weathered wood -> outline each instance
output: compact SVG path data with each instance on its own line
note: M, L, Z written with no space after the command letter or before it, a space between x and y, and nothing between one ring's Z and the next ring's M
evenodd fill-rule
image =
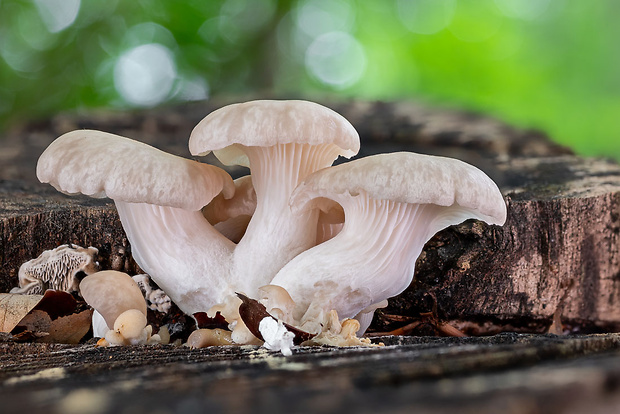
M301 348L289 358L254 347L195 349L167 346L112 348L95 348L92 343L79 346L6 343L0 333L0 409L3 413L230 412L350 412L483 413L616 412L620 406L619 335L571 336L505 334L486 338L383 338L386 348ZM433 110L413 104L359 103L330 105L349 118L363 136L362 156L378 152L407 150L458 157L482 168L498 182L509 204L509 220L502 229L471 221L445 230L430 241L418 262L414 284L377 315L376 329L401 326L429 310L476 333L505 329L546 331L555 315L569 329L615 329L620 319L614 304L618 290L618 249L620 169L615 163L578 158L536 132L513 129L493 119L455 112ZM102 129L142 140L185 157L187 138L194 124L219 102L186 107L123 114L65 115L11 132L0 146L0 292L15 284L18 265L43 251L67 242L100 247L102 265L107 268L137 270L112 203L105 200L61 196L48 186L37 184L33 168L39 154L58 134L77 128Z
M507 412L516 414L562 412L569 408L609 409L618 407L619 397L618 335L587 336L571 338L507 334L488 338L382 338L387 346L375 348L300 348L290 358L252 346L236 347L217 347L195 350L169 346L98 348L88 345L81 346L0 344L0 398L3 413L59 413L242 412L265 413L283 412L370 413L414 412L419 413L490 413Z
M479 223L465 223L442 232L430 241L418 262L415 284L380 313L374 326L380 330L393 328L422 313L435 310L440 318L453 321L473 333L500 331L507 328L539 332L545 331L556 315L570 330L620 329L620 311L613 306L620 289L619 228L620 169L616 163L576 157L538 132L515 129L495 120L470 114L432 109L409 103L359 103L329 104L348 118L361 133L363 156L373 153L406 150L457 157L480 167L498 182L509 204L509 220L503 228L489 227ZM34 168L37 157L56 136L77 128L100 129L136 138L181 156L188 156L187 139L194 124L208 112L224 103L215 102L132 113L99 113L84 115L62 115L45 122L17 129L8 135L3 144L0 178L5 179L0 184L0 290L5 291L16 284L17 269L22 262L36 256L43 250L65 243L97 246L101 250L101 265L120 270L137 270L113 207L109 201L63 196L35 181Z
M415 281L407 291L393 302L384 314L411 315L430 310L435 304L441 318L451 320L471 333L490 333L505 330L522 330L532 332L544 332L552 323L554 315L563 322L565 331L617 331L620 327L620 309L617 305L620 291L620 166L611 162L565 156L549 158L519 158L496 163L496 172L504 177L498 181L508 201L508 220L504 227L490 227L478 222L468 222L440 233L429 242L418 262Z

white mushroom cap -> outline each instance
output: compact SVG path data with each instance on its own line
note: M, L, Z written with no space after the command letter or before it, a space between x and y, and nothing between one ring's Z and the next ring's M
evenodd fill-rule
M316 199L315 203L326 204L320 198L336 199L338 195L349 194L354 197L363 191L372 199L381 200L389 200L400 203L431 204L447 207L457 205L481 220L491 224L503 225L506 219L506 204L496 184L482 171L471 165L456 159L405 152L397 152L370 156L323 170L310 176L296 189L291 203L295 209L306 208L305 204Z
M205 155L212 151L216 151L216 156L225 164L230 165L235 164L249 166L247 156L240 146L231 147L232 143L246 147L267 147L279 144L290 144L299 143L313 145L332 144L340 148L340 155L350 158L358 152L360 144L357 132L345 118L331 109L309 101L280 101L260 100L230 105L216 110L203 119L194 129L190 137L189 148L192 155Z
M147 311L146 302L138 285L128 274L121 272L110 270L95 273L84 278L80 284L80 292L87 303L103 316L109 329L114 328L115 322L120 315L126 311L133 309L137 310L146 315Z
M108 197L117 201L133 203L145 203L197 211L210 202L212 198L223 191L226 198L230 197L234 192L232 180L226 172L216 167L172 155L145 144L119 136L99 131L87 130L77 130L65 134L54 141L44 152L39 159L37 166L37 176L41 182L50 184L63 193L70 194L80 193L95 197Z
M184 311L191 313L208 308L229 293L226 277L234 244L212 227L202 214L201 209L220 193L225 199L233 196L236 189L231 178L223 169L168 154L142 143L104 132L86 130L67 133L53 142L40 157L36 173L42 182L48 182L61 191L69 194L78 193L99 197L108 196L114 200L123 227L131 244L134 259ZM109 326L115 321L103 314Z

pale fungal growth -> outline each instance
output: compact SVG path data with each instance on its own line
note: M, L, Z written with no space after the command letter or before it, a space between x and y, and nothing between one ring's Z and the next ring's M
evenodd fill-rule
M95 337L101 337L105 339L104 345L122 345L156 343L161 342L160 336L152 334L152 327L147 325L146 312L147 314L146 302L138 285L129 275L116 271L108 270L95 273L83 279L80 285L80 291L86 302L97 311L93 314L93 329Z
M168 154L142 143L101 131L81 130L68 133L55 140L40 157L37 167L37 175L40 181L50 183L58 190L70 194L80 193L97 197L107 196L114 200L124 229L131 244L134 259L185 313L193 314L222 301L230 292L225 276L229 273L229 263L235 244L223 236L204 218L201 209L220 193L229 199L234 193L234 184L229 175L219 168Z
M164 291L160 289L155 289L151 286L150 277L146 274L133 275L132 278L139 286L148 304L149 309L162 313L168 313L172 305L171 299L166 295Z
M282 287L275 285L267 285L259 288L259 302L264 305L268 313L277 319L282 320L292 320L293 311L295 310L295 303L287 291Z
M186 345L193 349L213 346L232 345L236 343L232 340L231 333L232 332L221 329L197 329L191 333L187 341Z
M499 225L503 224L506 218L506 205L499 190L493 181L477 168L458 160L407 153L394 153L368 157L317 172L307 178L296 190L291 200L293 210L302 214L307 210L331 206L333 201L342 206L345 217L342 231L327 241L300 254L284 266L270 283L286 289L296 305L292 320L286 321L310 332L319 332L328 311L335 310L340 318L353 318L362 313L370 313L387 299L401 293L412 281L415 263L425 243L437 232L449 226L472 218ZM360 333L366 329L368 321L366 316Z
M61 245L54 249L44 251L39 257L26 262L20 266L18 274L19 287L11 289L11 293L26 294L43 294L47 289L60 290L70 293L78 290L79 280L78 274L88 275L97 272L99 265L96 259L99 250L94 247L83 248L72 243L71 245Z
M290 194L304 178L315 171L330 166L340 156L349 158L359 151L359 136L351 124L336 112L315 103L304 101L251 101L218 109L207 116L192 131L189 143L190 152L194 155L205 155L212 151L224 165L241 165L249 167L256 196L256 208L245 233L235 249L229 283L239 291L251 294L261 286L266 285L282 266L298 254L315 244L318 212L308 211L304 214L292 214L289 205Z
M244 234L251 218L256 208L256 195L252 182L252 177L249 175L234 180L235 188L235 192L232 198L226 199L222 193L218 195L206 206L202 210L204 216L216 229L226 237L236 243L240 241Z
M372 344L369 338L361 338L357 336L358 332L362 329L359 321L355 319L348 319L340 320L336 311L332 310L325 319L321 333L314 337L309 341L305 342L304 345L324 345L345 347L358 346L381 346L384 344Z
M223 315L229 324L228 328L232 331L231 338L235 343L240 344L260 345L261 343L260 339L256 338L245 325L239 313L239 308L242 302L235 294L225 296L225 299L221 302L208 309L207 315L212 318L219 312Z
M271 317L265 317L260 322L258 328L264 340L264 347L270 350L282 352L283 355L288 356L292 355L293 339L294 341L295 336L292 332L288 331L281 320L277 320Z
M376 309L387 305L387 299L401 293L412 281L415 262L425 243L439 230L471 218L500 225L506 220L506 205L495 183L480 170L457 160L406 153L377 155L330 167L339 156L350 158L359 151L359 136L351 124L336 112L314 103L302 101L256 101L224 107L209 114L193 129L188 147L193 155L204 155L212 151L223 163L249 166L252 175L234 181L223 169L164 153L147 145L104 132L83 130L66 133L51 144L38 161L37 176L63 192L113 198L131 246L134 259L162 290L145 293L151 308L163 309L170 299L186 314L205 312L213 319L219 310L231 331L198 331L188 345L195 347L218 343L260 344L289 353L294 340L337 345L368 345L369 341L357 338L366 330ZM149 342L150 328L136 310L146 314L146 303L134 281L125 274L123 284L133 284L125 289L88 289L92 275L84 279L85 298L97 311L93 317L93 327L111 343ZM246 327L247 313L241 310L237 292L246 299L258 299L273 318L256 319ZM132 296L131 305L118 305L126 295Z

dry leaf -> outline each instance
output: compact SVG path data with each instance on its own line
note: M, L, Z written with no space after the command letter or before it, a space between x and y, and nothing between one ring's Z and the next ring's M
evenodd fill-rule
M31 295L9 294L0 293L0 332L11 332L24 317L40 302L43 297L42 295Z
M0 322L1 332L11 332L13 340L20 342L31 341L55 343L78 343L90 329L92 312L90 310L75 314L78 304L76 300L70 294L61 291L47 290L44 295L0 294Z
M82 312L58 318L52 321L47 336L40 338L37 342L55 343L74 344L78 344L83 337L89 332L91 326L92 314L92 310L86 310Z
M48 334L52 321L50 317L46 312L39 310L33 310L23 318L11 332L15 341L22 342L32 341L42 337L48 336Z
M52 320L65 316L73 314L76 310L78 303L72 295L64 291L50 290L46 290L40 301L34 309L46 312Z
M12 331L13 333L18 332L23 330L27 331L38 332L49 332L52 321L51 317L47 313L43 311L34 309L23 318Z

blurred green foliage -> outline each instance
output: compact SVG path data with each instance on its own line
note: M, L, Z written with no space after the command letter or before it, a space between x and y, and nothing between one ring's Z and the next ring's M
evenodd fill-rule
M620 27L617 21L620 11L620 0L217 0L156 1L145 0L0 0L0 129L24 120L49 115L62 110L90 107L146 107L168 102L202 99L222 94L264 93L297 96L319 96L326 93L370 99L417 99L484 112L518 125L543 129L559 142L569 145L582 154L620 157Z

